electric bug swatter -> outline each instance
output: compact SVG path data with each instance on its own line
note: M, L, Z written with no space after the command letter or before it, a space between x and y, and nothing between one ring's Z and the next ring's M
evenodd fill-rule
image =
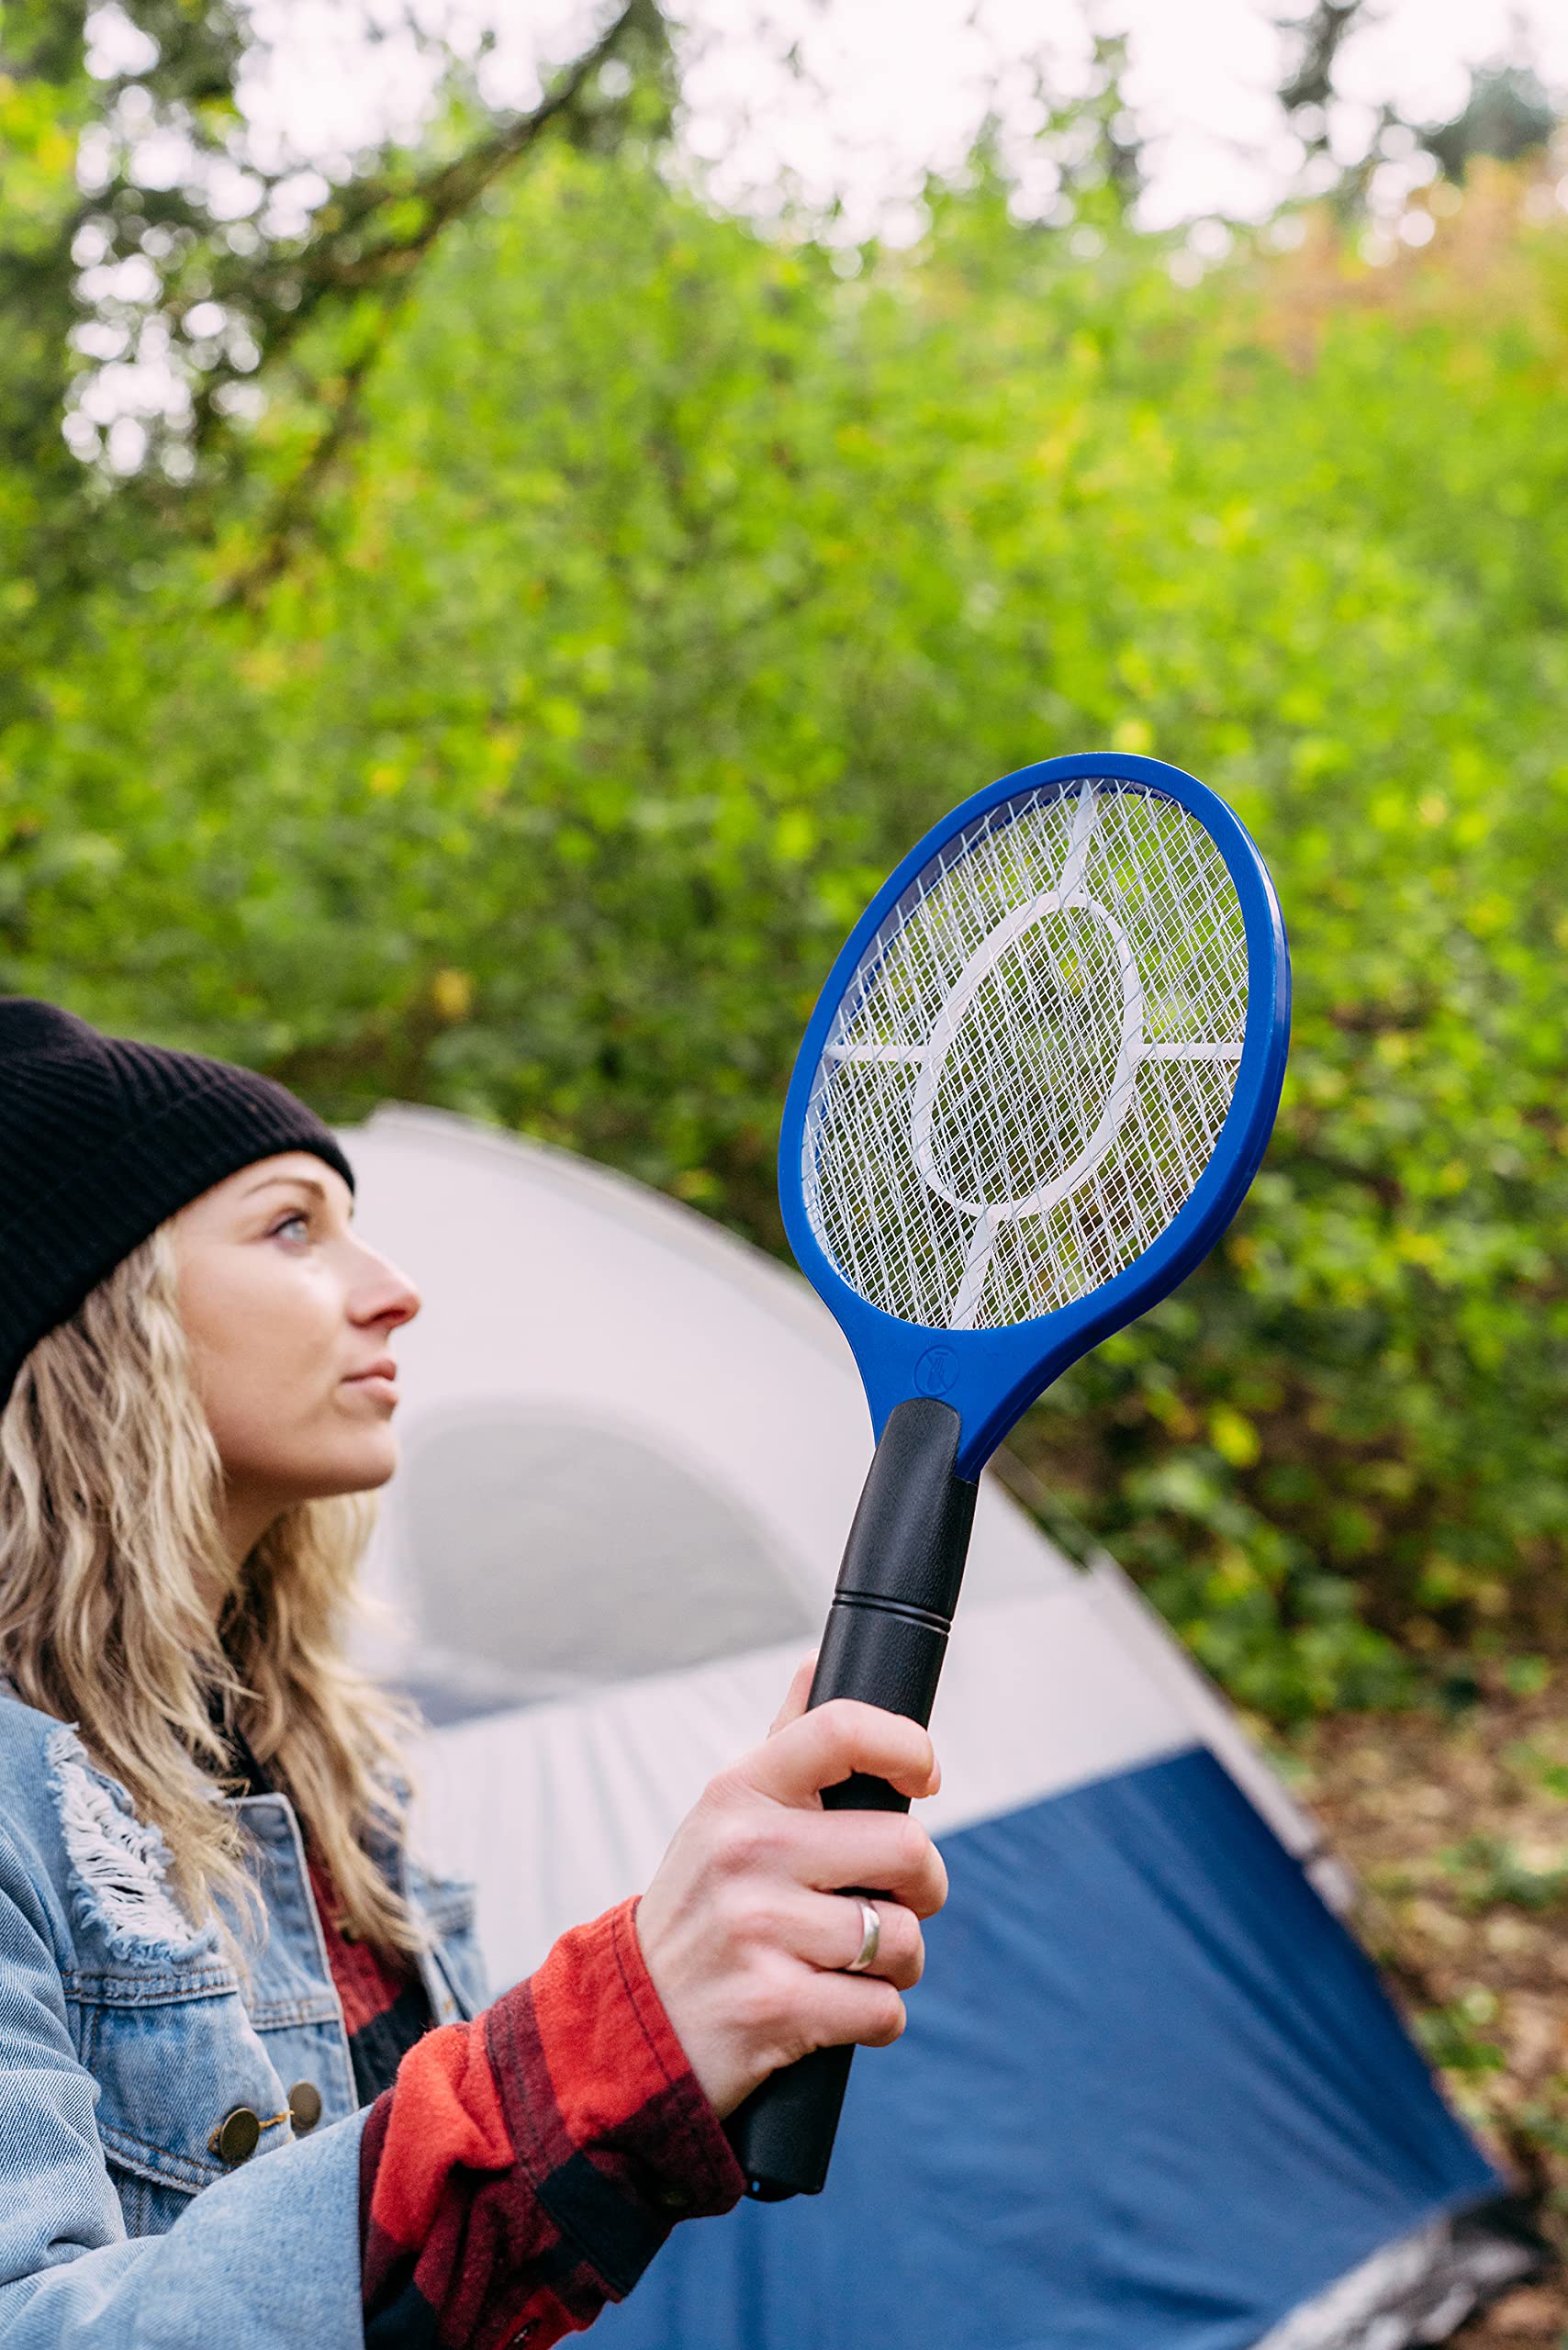
M779 1151L780 1205L796 1259L843 1326L861 1371L878 1441L827 1621L809 1704L846 1695L928 1722L963 1572L980 1470L1023 1410L1078 1358L1167 1294L1208 1252L1238 1208L1262 1157L1279 1102L1288 1042L1290 967L1280 912L1265 866L1237 816L1200 781L1162 761L1109 755L1060 757L1020 769L968 800L929 832L881 887L838 957L806 1031L786 1100ZM767 2201L823 2188L854 2049L826 2048L771 2076L727 2124L752 2197ZM907 1809L908 1798L859 1774L822 1796L831 1808Z

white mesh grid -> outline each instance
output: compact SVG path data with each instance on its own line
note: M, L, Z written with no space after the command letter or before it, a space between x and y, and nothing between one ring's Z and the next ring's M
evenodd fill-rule
M1103 780L1036 789L1002 803L955 837L907 889L868 949L831 1028L807 1113L802 1171L808 1214L823 1248L861 1296L902 1319L951 1328L1001 1327L1062 1307L1104 1283L1146 1249L1184 1204L1211 1154L1231 1102L1246 1021L1247 955L1241 907L1220 850L1179 802L1139 783Z

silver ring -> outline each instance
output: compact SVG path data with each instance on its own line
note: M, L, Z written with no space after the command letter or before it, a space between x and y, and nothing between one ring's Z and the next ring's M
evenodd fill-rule
M857 1897L863 1926L863 1937L860 1948L855 1959L841 1971L851 1973L868 1972L875 1961L879 1944L880 1929L879 1914L873 1904L862 1897Z

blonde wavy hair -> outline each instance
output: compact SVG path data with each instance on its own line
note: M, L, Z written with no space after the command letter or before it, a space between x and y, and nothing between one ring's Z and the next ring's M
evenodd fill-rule
M116 1266L71 1316L33 1347L0 1416L0 1663L27 1702L76 1727L93 1761L126 1785L140 1817L161 1829L170 1851L174 1889L196 1924L226 1896L233 1915L254 1925L258 1910L244 1868L238 1815L213 1797L237 1788L214 1710L240 1728L272 1780L285 1788L336 1884L345 1929L385 1951L412 1953L420 1946L416 1920L364 1849L369 1832L402 1837L407 1740L420 1721L414 1708L386 1695L347 1661L345 1638L359 1609L358 1566L377 1516L374 1493L311 1499L284 1511L237 1570L221 1534L221 1458L196 1391L176 1291L177 1260L167 1221Z

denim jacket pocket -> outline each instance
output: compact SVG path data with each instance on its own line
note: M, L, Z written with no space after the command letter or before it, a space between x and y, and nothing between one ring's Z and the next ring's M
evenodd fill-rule
M96 2126L111 2170L156 2188L194 2194L247 2158L288 2142L293 2133L285 2087L243 2004L237 1975L211 1956L194 1963L118 1966L68 1974L63 1982L82 2061L98 2087ZM117 2177L126 2205L126 2185Z
M432 1988L432 2009L438 2022L451 2019L442 2014L443 2002L439 1995L443 1986L460 2019L472 2020L487 2002L486 1973L478 1943L476 1923L476 1888L470 1881L435 1876L411 1862L407 1872L408 1899L422 1919L431 1938L431 1956L441 1979Z

